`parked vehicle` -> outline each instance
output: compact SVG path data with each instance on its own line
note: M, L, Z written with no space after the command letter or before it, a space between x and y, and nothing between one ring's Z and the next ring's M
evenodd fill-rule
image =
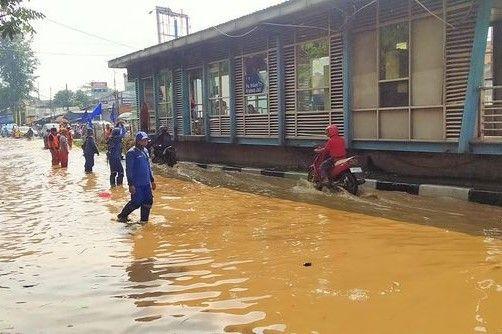
M358 186L365 182L363 171L359 165L356 157L353 156L348 158L337 160L329 173L329 183L326 185L330 190L335 191L341 188L356 196L358 191ZM318 153L309 169L308 174L308 180L314 184L317 189L322 189L323 185L321 182L320 171L321 164L327 157L325 152Z

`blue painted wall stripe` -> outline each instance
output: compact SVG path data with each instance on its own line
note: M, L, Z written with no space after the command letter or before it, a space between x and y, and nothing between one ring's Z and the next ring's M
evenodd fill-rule
M476 21L473 46L471 54L470 67L462 121L461 131L458 146L458 153L469 153L470 145L470 141L475 137L476 123L479 110L479 106L480 92L479 87L483 85L484 66L485 54L487 41L487 37L490 21L490 17L492 5L492 0L480 0Z

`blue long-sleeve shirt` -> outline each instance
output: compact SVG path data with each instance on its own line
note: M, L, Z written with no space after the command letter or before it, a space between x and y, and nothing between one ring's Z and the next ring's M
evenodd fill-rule
M139 148L135 146L128 151L126 155L126 174L128 182L128 185L141 186L150 185L151 182L154 182L153 174L151 168L149 160L148 151L144 148Z

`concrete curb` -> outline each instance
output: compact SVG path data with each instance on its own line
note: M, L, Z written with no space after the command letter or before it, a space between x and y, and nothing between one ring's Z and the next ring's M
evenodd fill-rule
M366 183L361 186L364 189L373 189L383 191L390 191L405 192L414 195L418 195L428 197L445 197L482 204L502 206L502 192L487 191L470 188L451 186L427 184L405 183L397 182L381 181L373 179L366 179ZM182 162L193 165L201 168L208 169L237 172L241 172L251 174L285 178L298 180L307 179L307 173L293 172L285 172L267 169L249 168L244 168L220 165L186 162Z

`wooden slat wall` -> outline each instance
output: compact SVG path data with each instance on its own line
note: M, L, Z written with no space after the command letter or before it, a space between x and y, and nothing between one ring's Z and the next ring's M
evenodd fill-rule
M446 65L445 69L446 73L445 78L446 87L445 91L446 127L446 139L458 139L460 134L465 97L467 85L472 47L474 35L476 8L471 7L470 4L459 8L451 7L465 1L451 0L447 0L447 21L453 24L455 28L447 26L446 35Z
M173 85L173 116L175 120L174 125L175 133L181 133L183 128L183 97L182 88L183 90L182 83L182 70L177 68L174 72Z
M283 52L284 52L285 76L285 98L286 120L285 129L286 133L286 137L296 137L296 119L295 115L296 111L296 84L295 61L295 46L285 46Z
M236 111L237 133L237 137L245 137L245 128L244 105L244 95L243 64L243 58L238 56L235 60L235 74L234 83L235 107Z
M343 42L340 34L333 34L330 38L330 57L331 69L330 67L331 75L331 111L329 123L332 124L336 124L342 136L344 132L343 96L343 71L342 67L343 47Z
M278 97L278 76L277 49L275 48L268 51L268 64L269 86L269 121L268 136L273 137L278 137L278 108L279 104ZM275 47L275 42L274 45L273 46L271 42L269 45Z

